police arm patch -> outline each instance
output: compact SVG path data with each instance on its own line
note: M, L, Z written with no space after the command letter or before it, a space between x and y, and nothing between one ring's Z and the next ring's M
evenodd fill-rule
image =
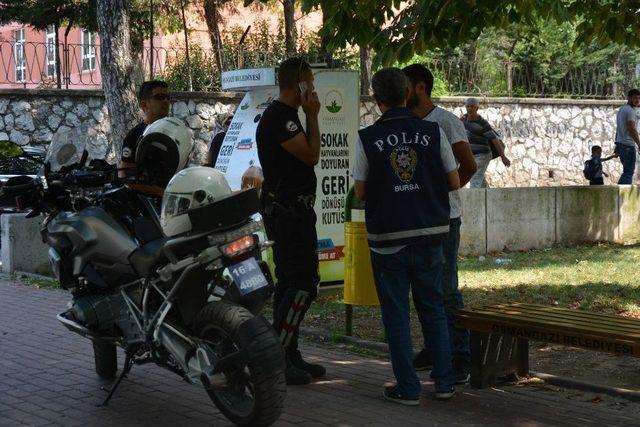
M290 120L288 121L287 121L285 125L286 129L290 132L294 132L298 130L298 126L297 125L294 121Z

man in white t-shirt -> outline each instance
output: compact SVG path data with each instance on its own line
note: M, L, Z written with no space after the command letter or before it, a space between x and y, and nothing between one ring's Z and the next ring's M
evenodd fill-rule
M429 121L438 123L451 145L454 156L459 165L458 171L460 180L460 187L466 185L476 172L477 168L463 123L452 113L433 104L431 97L434 79L432 73L424 66L420 64L413 64L402 69L409 80L410 92L407 105L417 116ZM457 260L460 238L460 232L462 209L460 196L458 191L449 192L450 200L450 227L449 236L444 245L445 265L442 281L445 307L448 323L454 368L456 376L456 384L468 383L470 366L469 331L453 327L455 316L459 309L464 307L462 296L458 288L458 267ZM430 344L425 336L425 347L415 359L414 364L416 370L426 370L432 367Z
M640 138L638 132L638 107L640 104L640 91L637 89L631 89L628 93L628 103L619 109L616 118L616 122L617 126L615 140L616 147L614 151L618 154L623 167L623 172L617 184L632 184L635 170L637 149L640 145Z

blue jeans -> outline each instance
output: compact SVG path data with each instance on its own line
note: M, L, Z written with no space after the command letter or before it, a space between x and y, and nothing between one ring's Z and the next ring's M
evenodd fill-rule
M636 146L629 146L620 144L616 144L615 152L619 155L620 160L623 167L623 172L619 179L618 184L632 184L636 163Z
M441 289L443 262L442 244L434 245L411 245L394 254L384 255L371 252L372 264L376 287L381 306L382 318L388 342L393 371L397 381L397 392L408 398L417 398L421 390L421 384L413 366L413 351L410 328L409 307L409 290L411 289L414 303L424 335L429 337L434 359L434 368L431 374L436 386L436 391L448 391L454 383L454 378L451 360L450 347Z
M458 286L458 253L460 241L460 236L461 218L455 218L450 220L450 229L448 237L443 246L445 260L442 285L444 304L449 334L449 339L451 346L451 352L456 370L467 370L470 363L469 331L464 329L455 328L454 324L455 316L460 309L464 308L463 298ZM432 350L433 346L429 337L425 334L424 336L425 348Z

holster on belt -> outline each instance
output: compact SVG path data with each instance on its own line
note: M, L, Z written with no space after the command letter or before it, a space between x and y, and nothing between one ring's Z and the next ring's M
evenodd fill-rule
M263 210L266 215L277 215L283 213L294 213L306 210L314 209L316 196L314 194L298 195L297 197L288 199L279 199L273 192L266 192L263 196Z

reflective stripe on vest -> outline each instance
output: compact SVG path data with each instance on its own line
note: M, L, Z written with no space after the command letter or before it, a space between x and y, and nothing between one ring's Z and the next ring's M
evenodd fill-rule
M369 233L368 238L370 241L377 242L401 239L415 237L435 235L449 233L449 225L444 225L446 226L441 226L395 232L379 234L373 234Z

